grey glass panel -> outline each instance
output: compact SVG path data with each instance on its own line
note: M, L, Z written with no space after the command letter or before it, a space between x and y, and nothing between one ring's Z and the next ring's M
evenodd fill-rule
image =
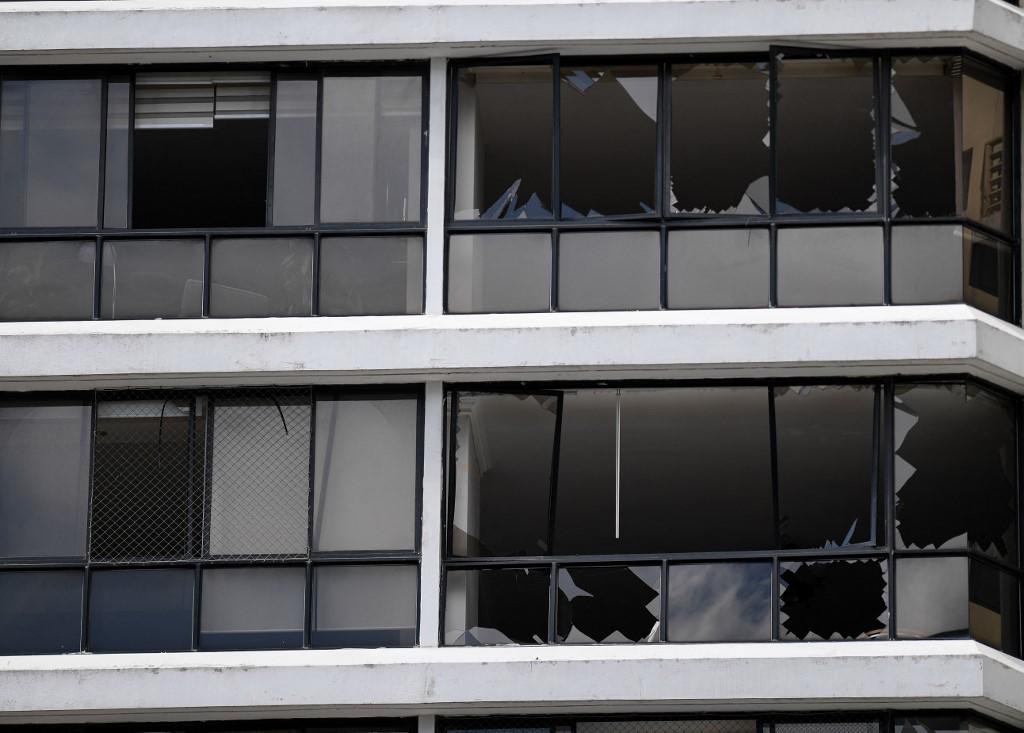
M886 638L889 614L887 603L887 573L884 562L866 559L780 563L780 631L782 639L859 639Z
M517 234L470 234L450 236L448 248L447 297L447 310L452 313L525 312L547 311L550 307L551 263L551 241L549 233L521 233Z
M81 557L85 554L91 438L91 407L84 399L76 402L41 401L0 404L0 510L0 557L11 558L54 557Z
M104 179L104 226L108 228L126 228L128 224L128 199L130 152L130 86L128 82L111 82L107 86L107 107Z
M770 237L767 229L751 229L741 230L714 229L673 231L668 234L668 308L712 308L767 307L769 303L770 279Z
M841 386L779 387L775 389L775 410L778 462L780 537L783 548L832 548L863 544L871 545L877 542L876 466L874 456L875 388L868 386L848 385Z
M964 269L966 273L964 285L964 301L969 305L1006 320L1012 320L1014 312L1014 277L1013 273L1014 259L1012 251L1009 246L975 230L964 228Z
M5 600L0 606L0 655L69 653L81 650L83 573L79 570L62 571L25 571L0 573L0 596Z
M319 314L324 315L376 315L421 313L423 308L423 239L419 237L348 237L348 238L321 238L320 267Z
M968 561L966 557L941 557L911 558L903 557L896 560L896 599L898 610L896 634L900 638L966 638L968 634Z
M101 292L101 317L109 319L154 318L197 318L202 316L204 268L204 243L202 239L164 240L106 240L103 246Z
M897 226L892 228L891 262L892 300L893 304L939 303L964 302L964 229L955 225L938 225L934 226Z
M87 320L92 317L95 270L95 244L91 242L59 241L0 242L0 320L17 321L62 320Z
M274 143L272 221L275 226L313 224L316 174L316 127L318 84L316 80L279 76L276 82L276 103L274 121Z
M564 233L559 240L558 302L560 310L624 310L657 309L660 303L660 234L654 232L610 232Z
M89 598L88 626L89 650L96 652L162 651L184 651L192 648L194 572L191 568L119 570L95 570L91 575Z
M776 203L777 213L816 212L856 212L877 210L874 98L874 61L864 58L836 58L796 59L779 57L776 150L777 162Z
M897 547L904 548L969 548L1009 562L1017 561L1016 434L1013 405L1006 399L970 384L925 384L897 387L894 414L895 475Z
M312 645L318 647L406 647L416 645L417 607L417 568L413 566L319 566L314 569Z
M1020 655L1020 583L1015 577L983 562L971 560L970 565L969 617L971 638L1013 655Z
M551 65L538 66L487 66L462 69L458 75L458 95L454 218L459 219L551 219L553 115L553 86Z
M226 569L206 568L202 575L201 615L199 646L203 649L249 649L298 648L302 646L305 614L305 567L251 567Z
M656 66L562 67L560 87L561 122L560 176L561 196L561 219L652 213L658 208L655 191L656 175L656 134L659 98Z
M768 180L769 166L768 71L766 63L692 64L674 65L671 70L672 115L671 120L670 200L673 212L757 215L769 213Z
M415 548L416 496L419 480L417 455L418 407L416 399L388 399L355 398L351 399L318 399L316 405L313 551L410 550Z
M312 311L312 276L313 240L304 238L248 238L244 239L216 239L212 241L210 316L221 317L310 316Z
M778 281L779 303L785 306L814 305L860 305L881 304L883 299L884 249L882 229L875 227L858 227L854 228L817 228L779 229L778 234Z
M548 542L548 509L554 447L557 397L544 395L459 393L457 403L455 443L456 461L452 489L454 493L451 545L453 554L463 556L502 556L547 554L551 549Z
M320 218L326 222L384 222L417 221L420 217L421 152L423 135L421 119L423 98L421 77L328 77L323 79L323 102Z
M556 641L566 643L657 642L660 634L661 566L598 566L560 568L558 574Z
M76 80L5 80L0 87L0 227L52 227L71 226L92 227L97 225L101 135L102 83L97 79Z
M669 570L668 640L680 642L711 641L725 642L748 641L766 641L771 639L771 600L772 566L770 562L753 562L749 563L720 563L673 565Z
M970 728L967 718L962 715L952 714L947 716L937 716L933 715L908 717L896 717L895 722L895 733L967 733Z
M976 63L967 60L962 78L962 133L960 158L961 166L961 208L966 216L1005 233L1011 231L1011 167L1012 149L1006 129L1007 98L1004 90L1006 81L995 76Z
M469 646L507 644L544 644L548 634L550 571L546 568L515 569L449 570L446 576L444 643L450 646Z
M652 720L647 718L640 720L615 720L579 721L574 724L575 733L759 733L758 720L750 719L682 719ZM569 733L556 729L555 733Z

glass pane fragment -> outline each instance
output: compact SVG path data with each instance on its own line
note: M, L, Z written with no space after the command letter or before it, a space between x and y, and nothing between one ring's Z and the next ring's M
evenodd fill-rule
M11 321L88 320L92 318L95 274L95 244L91 242L63 241L0 242L0 320Z
M453 235L449 237L447 267L447 311L452 313L536 312L549 310L552 266L551 239L549 233L520 233L516 234L469 234Z
M548 612L550 585L550 571L546 568L508 569L448 570L446 580L444 643L450 646L469 646L511 644L543 644L548 637Z
M671 231L668 236L667 291L669 308L719 308L768 307L771 275L770 266L770 237L767 229L729 230L725 229Z
M868 559L780 563L780 628L783 639L861 639L886 638L889 613L887 603L887 573L884 562Z
M718 642L766 641L771 639L771 600L772 566L770 562L749 562L672 565L669 570L668 640L675 642L713 641Z
M423 308L423 238L417 237L325 237L321 239L319 270L319 314L332 316L410 314L421 313Z
M607 232L565 233L559 237L558 305L561 310L572 311L625 310L657 309L660 303L660 273L661 269L660 236L657 231L638 232Z
M410 647L416 645L417 611L417 566L393 565L363 566L334 565L314 568L312 645L319 648L336 647Z
M108 319L153 318L199 318L202 314L205 252L203 239L108 240L103 245L101 291L101 317Z
M556 632L556 641L565 643L655 642L659 640L660 616L661 568L657 566L585 566L559 569Z

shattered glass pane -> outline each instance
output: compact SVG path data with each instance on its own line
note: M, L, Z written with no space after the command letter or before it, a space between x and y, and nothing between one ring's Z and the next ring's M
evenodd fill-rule
M1013 274L1014 262L1013 252L1010 246L979 231L964 227L964 300L967 304L1005 320L1012 320L1014 315L1014 278Z
M961 210L964 215L1005 233L1011 230L1012 195L1011 167L1012 149L1006 129L1007 96L1005 90L1006 81L975 62L966 60L962 80L962 135L960 156Z
M668 236L668 248L667 279L669 308L713 308L768 307L770 284L770 237L767 229L718 229L690 230L671 231Z
M887 605L887 573L884 562L870 559L798 562L780 563L780 630L783 639L865 639L886 638L889 613Z
M978 641L1013 655L1020 655L1020 583L1015 577L984 562L970 560L969 618L971 637Z
M884 249L883 232L880 227L779 228L777 239L779 305L787 306L837 305L863 305L882 304L884 285Z
M454 219L551 219L553 123L553 73L550 65L536 66L485 66L461 69L458 75L458 106L456 127Z
M566 643L655 642L659 640L660 620L661 566L584 566L559 569L558 586L556 641Z
M457 400L455 446L456 458L452 489L454 496L451 543L452 553L461 556L495 556L540 555L549 553L548 536L549 501L558 399L554 396L522 394L493 394L459 393Z
M776 208L778 214L856 212L877 211L875 115L874 106L874 61L869 58L786 58L779 56L776 152L777 161Z
M1017 503L1016 498L1016 431L1013 405L1005 399L971 384L923 384L899 386L896 392L894 415L895 474L897 547L902 548L968 548L1008 562L1016 562Z
M660 302L660 273L661 269L660 234L656 231L635 232L590 232L561 234L559 241L558 303L561 310L572 311L625 310L658 309Z
M507 644L544 644L548 636L548 615L550 584L550 571L546 568L449 570L446 579L444 644L451 646L469 646Z
M538 312L550 310L552 257L550 233L493 234L463 234L449 236L447 274L447 311L452 313Z
M775 389L775 409L777 437L780 533L782 548L834 548L876 544L878 523L877 481L874 445L875 388L870 385L779 387Z
M669 570L668 641L680 642L715 641L719 642L766 641L771 639L771 598L772 562L744 562L673 565Z
M892 302L896 304L922 304L964 302L964 228L958 225L921 226L896 226L892 228L891 260Z
M903 557L896 560L896 599L898 611L896 634L898 638L966 638L968 634L968 559L964 557L929 557L913 558Z
M670 201L672 212L679 213L760 215L768 213L769 131L768 65L764 62L748 63L673 65L671 87Z
M560 153L561 218L567 220L595 217L654 214L659 205L656 199L657 120L659 100L657 66L562 67L560 87L561 112Z

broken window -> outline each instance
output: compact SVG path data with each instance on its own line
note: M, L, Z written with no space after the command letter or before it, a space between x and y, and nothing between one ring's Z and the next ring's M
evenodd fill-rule
M454 219L551 219L552 184L553 98L552 70L550 65L536 66L484 66L459 69L457 81L458 106L456 124Z
M95 246L94 242L53 240L47 241L31 240L0 242L0 321L88 320L92 317L95 274Z
M668 232L667 295L669 308L717 308L768 307L771 277L770 258L770 235L767 229L687 229Z
M767 62L751 63L718 63L673 65L671 69L671 89L670 196L671 210L676 213L761 215L770 213L768 177L769 173L769 98Z
M415 565L323 565L315 568L314 573L311 643L316 648L361 647L410 647L416 645L418 571Z
M562 219L653 214L660 208L656 199L657 129L659 99L657 66L562 66L560 86L560 183Z
M204 240L198 239L168 239L106 240L103 245L101 285L101 317L107 319L156 318L200 318L203 310L203 290L205 259Z
M783 306L863 305L882 304L883 300L885 255L882 229L878 227L850 227L802 228L779 228L777 237L778 301Z
M971 638L1013 655L1020 656L1020 596L1021 588L1019 580L1014 576L982 561L970 560L969 618Z
M0 654L5 655L74 653L81 650L81 638L84 572L77 569L44 571L24 570L0 572L0 594L5 600L0 606Z
M968 634L968 559L964 557L899 557L896 562L896 598L898 611L896 634L898 638L966 638Z
M202 586L199 648L207 650L224 650L302 648L305 612L305 567L245 567L205 569L202 574Z
M669 569L668 626L668 640L675 642L719 642L764 641L772 639L772 566L771 562L754 562L732 563L712 563L671 565Z
M797 640L818 639L857 639L888 638L887 572L884 561L869 559L848 560L785 562L780 563L780 632L783 639Z
M316 144L318 81L314 78L304 78L292 75L279 75L276 81L276 94L274 116L274 138L272 224L276 226L313 224L314 220L316 177Z
M319 314L332 316L355 315L415 314L422 312L424 279L423 262L424 243L422 237L378 237L322 237L320 244L319 277Z
M94 652L159 652L182 651L192 648L195 571L191 568L165 568L161 569L97 570L91 573L89 593L88 626L89 649Z
M546 312L551 306L551 275L552 269L551 234L544 232L538 233L495 234L462 234L449 236L447 259L447 311L452 313Z
M562 234L559 239L558 302L560 309L568 311L627 310L658 309L660 302L660 273L661 269L660 238L658 231L627 232L594 232Z
M216 238L211 243L210 284L210 315L214 317L263 317L310 316L312 311L313 240L309 238L259 238Z
M566 643L656 642L660 639L661 566L582 566L559 569L556 630L556 641Z
M470 570L448 569L446 576L444 623L444 643L450 646L468 646L514 644L542 644L548 640L548 614L550 585L550 570L546 568L511 568Z

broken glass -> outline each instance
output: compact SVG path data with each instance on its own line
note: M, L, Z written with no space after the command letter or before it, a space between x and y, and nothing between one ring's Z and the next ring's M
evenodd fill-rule
M302 648L305 616L305 567L291 567L259 567L209 568L203 569L199 647L208 650L225 650Z
M785 306L838 305L863 305L882 304L884 284L884 253L883 230L879 227L850 227L802 228L779 228L777 238L778 280L779 304Z
M964 226L964 300L967 304L1005 320L1012 320L1014 316L1014 255L1010 246L977 230Z
M418 568L413 565L377 565L373 566L327 565L314 568L311 642L313 647L322 648L357 647L410 647L416 645Z
M898 638L966 638L968 634L968 559L964 557L901 557L896 560L896 600L898 609L896 634Z
M874 88L875 64L871 58L786 58L780 55L778 61L776 157L777 161L776 210L778 214L805 213L873 212L878 208L876 173L876 130Z
M544 644L548 637L548 616L550 585L550 572L548 568L504 568L475 570L448 570L446 578L444 644L451 646L470 646L512 644Z
M717 63L673 65L671 71L670 203L673 213L762 215L770 212L767 183L769 170L769 125L768 66L766 62L751 63Z
M659 207L656 197L657 124L659 99L657 67L653 65L619 66L561 67L560 108L561 113L560 154L561 219L575 219L624 215L653 215Z
M97 570L91 572L89 594L88 627L89 650L93 652L157 652L184 651L192 648L195 571L191 568L165 568L161 569Z
M550 310L552 257L551 235L547 232L537 233L493 234L463 234L450 236L448 247L447 278L447 311L453 313L541 312Z
M659 640L660 620L661 566L582 566L559 569L556 632L556 641L563 643L655 642Z
M971 559L970 564L969 618L971 637L976 640L1012 655L1020 655L1020 582L1012 575L984 562Z
M894 414L895 473L897 546L901 548L970 548L1007 562L1017 562L1016 435L1014 408L1008 400L972 384L917 384L897 387Z
M553 73L550 65L532 66L484 66L461 69L458 74L458 106L456 127L454 219L551 219L553 116Z
M205 253L203 239L108 240L103 245L101 285L101 317L106 319L159 318L198 318L202 316Z
M423 308L423 238L416 236L404 237L321 237L319 269L319 315L380 315L421 313Z
M316 172L316 137L318 80L280 74L276 80L276 95L274 116L272 225L305 225L314 223Z
M215 317L267 317L310 316L312 311L312 286L313 242L311 238L260 238L246 238L214 239L211 244L210 285L210 316Z
M560 310L571 311L630 310L657 309L660 303L660 273L661 269L660 234L656 231L636 232L587 232L562 234L559 239L558 303Z
M767 229L715 229L687 230L671 231L668 236L667 291L669 308L716 308L769 307L770 275L770 237Z
M867 639L888 638L887 573L884 562L871 559L794 562L780 562L780 630L783 639L822 639Z
M771 606L772 562L743 562L739 563L716 563L673 565L669 568L668 640L675 642L721 642L766 641L772 638Z
M92 316L95 275L95 243L74 241L40 241L0 242L0 321L90 320Z
M128 225L128 197L131 141L130 140L130 83L126 80L108 83L107 98L106 139L103 194L104 198L104 227L125 229Z
M782 549L806 549L815 548L832 549L878 543L877 473L874 444L874 431L876 416L876 391L874 387L862 385L826 386L775 387L775 414L777 438L780 536Z
M0 596L5 600L0 606L0 655L75 653L81 650L81 639L84 573L79 570L33 571L0 572Z
M1011 232L1012 194L1013 190L1011 168L1012 149L1006 129L1007 105L1006 80L973 61L965 59L962 80L962 127L961 152L957 159L961 166L960 177L961 211L965 216L1007 234Z

